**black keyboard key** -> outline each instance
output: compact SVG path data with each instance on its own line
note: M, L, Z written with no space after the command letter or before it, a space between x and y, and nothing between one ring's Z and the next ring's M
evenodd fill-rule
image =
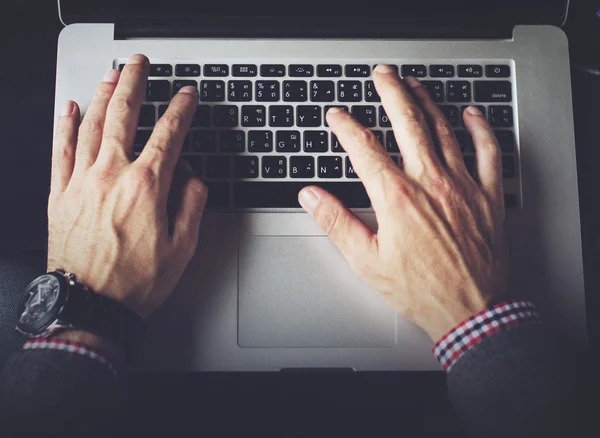
M220 132L220 151L227 153L241 153L245 151L245 132L236 130L231 131L229 130L225 130Z
M134 152L139 153L141 153L144 148L149 140L152 133L152 130L138 130L135 137L134 144Z
M421 81L421 83L428 91L432 98L436 102L443 102L444 98L444 86L442 81Z
M338 182L316 183L309 181L304 182L280 182L276 184L269 182L236 182L234 185L234 203L237 208L300 208L298 201L298 194L301 189L307 186L312 185L319 186L331 193L339 199L349 208L370 208L370 201L362 183L358 182Z
M512 194L505 194L504 197L504 202L505 208L517 208L518 206L518 200L516 195Z
M191 80L177 80L173 82L173 87L172 91L174 97L183 87L188 86L192 86L196 88L197 90L198 85L197 81Z
M171 97L171 83L167 80L149 80L147 84L145 96L145 100L149 102L166 102L170 101Z
M191 126L194 127L210 127L210 106L206 105L198 105L195 113L192 119Z
M166 112L168 108L168 105L164 104L163 105L159 105L158 110L158 119L160 119Z
M384 135L382 131L376 130L372 130L373 133L381 145L383 146L384 142Z
M376 107L372 106L363 106L353 105L351 111L352 115L356 118L359 123L366 127L375 127L377 123Z
M464 131L455 131L455 135L461 152L464 153L475 153L474 149L472 139L468 132Z
M317 76L320 77L340 77L342 74L342 69L341 65L334 65L329 64L325 65L318 65L317 68Z
M447 81L447 102L471 102L471 86L470 82L466 81Z
M391 122L388 117L383 106L379 106L379 126L382 127L392 127Z
M515 157L511 156L503 156L502 159L502 166L503 178L511 178L515 177L516 173Z
M345 76L348 77L369 77L371 73L370 66L368 65L346 65L345 68Z
M450 123L452 127L457 127L459 125L460 121L460 117L459 110L456 106L446 105L440 105L439 108L448 120Z
M293 153L300 152L301 146L300 135L299 131L276 131L276 148L277 152L284 153Z
M235 178L257 178L259 175L259 161L258 157L254 156L236 156L234 159L234 172Z
M375 88L374 83L373 81L365 81L365 101L370 102L381 102L380 96L378 94Z
M420 77L425 77L427 74L427 69L425 65L402 65L401 71L403 77L407 76Z
M139 118L138 126L143 127L153 127L156 122L156 109L154 105L142 105Z
M464 155L463 157L465 164L465 166L469 174L473 177L475 176L475 156L473 155Z
M302 64L295 64L289 65L288 72L289 77L312 77L314 74L314 68L312 65Z
M204 67L204 76L211 77L229 76L229 69L228 65L224 64L205 64Z
M288 105L284 106L278 106L274 105L269 107L269 126L276 127L289 127L293 126L294 122L294 116L293 107Z
M455 73L455 69L454 66L450 65L431 65L430 68L430 76L433 77L438 77L447 78L454 77Z
M331 151L335 153L345 153L345 151L338 139L336 135L333 133L331 133Z
M264 153L273 151L273 133L270 131L248 131L248 151L252 153Z
M267 64L260 66L260 72L261 76L266 77L280 77L285 76L286 69L284 65L278 64Z
M201 81L200 90L200 100L207 102L221 102L225 100L225 82L221 80L207 80L205 81Z
M341 178L343 175L343 166L342 157L338 156L320 156L317 163L318 175L319 178Z
M328 150L328 131L304 131L304 152L308 153L327 152Z
M209 209L227 209L230 205L230 184L226 182L207 182L206 184L209 190L206 207Z
M177 64L175 68L175 72L176 76L181 77L196 77L200 76L201 70L200 65L196 64Z
M314 102L333 102L335 99L335 86L333 81L311 81L310 84L311 91L310 92L310 100Z
M496 78L506 78L511 76L511 70L510 66L506 65L486 65L486 76Z
M231 173L231 161L229 156L218 155L220 156L208 156L206 160L206 176L209 178L228 178Z
M494 131L494 135L495 134L501 149L502 153L512 153L515 148L515 134L511 131Z
M315 174L314 158L311 156L292 156L290 159L290 178L314 178Z
M232 66L232 76L237 77L255 77L257 74L257 66L253 64L237 64Z
M152 77L168 77L172 76L173 72L173 70L172 65L166 64L151 64L150 67L149 76Z
M325 105L324 110L324 123L326 127L329 127L326 116L330 108L336 107L342 109L347 112L348 110L348 106L344 105Z
M201 177L203 176L203 157L199 156L188 156L184 158L191 166L196 176Z
M464 127L465 126L464 119L464 113L468 106L462 106L461 109L461 123ZM486 109L484 106L480 105L474 105L475 107L479 109L484 116L484 118L486 113Z
M355 179L359 177L358 176L355 171L349 157L347 157L345 158L346 166L346 177Z
M272 102L276 102L280 100L280 83L277 81L258 81L255 83L256 89L255 101Z
M217 139L216 132L211 130L198 130L192 132L191 149L192 152L216 152L217 148Z
M216 127L237 127L239 123L238 118L238 107L233 105L218 105L214 107L214 123Z
M399 149L396 139L393 131L387 131L386 136L386 150L390 153L396 153L400 152Z
M477 102L512 102L512 84L508 81L476 81L474 84L474 92L475 96L474 100Z
M308 86L306 81L297 80L293 81L283 81L283 100L286 102L303 102L307 101L307 92Z
M261 172L263 178L285 178L287 175L287 161L286 157L282 156L264 156L262 159L262 166Z
M513 118L513 111L512 107L508 106L489 106L489 120L492 127L498 127L503 128L508 127L512 127L514 123Z
M175 76L184 77L191 77L200 76L200 66L197 64L177 64L175 67Z
M321 126L321 106L296 106L297 115L297 119L296 123L298 127L317 127Z
M343 102L360 102L362 99L362 87L361 82L357 81L339 81L337 85L338 85L338 101Z
M231 102L248 102L252 100L252 82L245 80L234 80L228 82L228 100Z
M247 127L261 127L266 125L266 110L265 106L259 105L242 105L242 126Z
M483 75L483 69L481 65L459 65L458 68L458 76L461 77L482 77Z

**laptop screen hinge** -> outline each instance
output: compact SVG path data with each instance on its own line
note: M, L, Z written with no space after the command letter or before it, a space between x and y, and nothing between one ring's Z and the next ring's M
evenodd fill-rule
M429 23L421 25L414 22L405 22L383 18L366 20L358 18L296 17L216 17L202 16L182 19L142 18L118 20L115 24L115 40L150 38L264 38L321 39L325 38L400 39L512 39L513 26L508 23L480 23L476 25L472 23Z

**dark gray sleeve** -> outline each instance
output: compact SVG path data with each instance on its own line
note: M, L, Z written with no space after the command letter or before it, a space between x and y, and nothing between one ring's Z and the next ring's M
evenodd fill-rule
M566 356L560 352L556 344L540 323L528 323L505 329L486 339L464 354L451 369L447 377L449 396L458 415L471 436L492 437L529 437L582 436L577 434L571 435L577 427L570 407L574 405L574 377L565 360ZM571 432L562 435L561 428Z
M46 437L49 430L59 432L67 429L84 433L88 428L92 429L104 426L115 420L120 412L124 398L120 383L107 366L87 357L68 352L46 349L24 350L11 356L0 375L0 414L4 428L0 426L1 430L10 430L18 436L29 436L30 433L43 431Z

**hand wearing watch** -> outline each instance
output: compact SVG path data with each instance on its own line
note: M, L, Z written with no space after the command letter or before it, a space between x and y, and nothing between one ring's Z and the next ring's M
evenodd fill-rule
M74 275L58 270L38 277L27 286L18 306L18 316L17 331L31 338L47 337L59 330L80 330L92 333L106 339L122 349L128 357L133 356L142 344L145 332L145 322L137 314L120 303L94 292L77 282Z

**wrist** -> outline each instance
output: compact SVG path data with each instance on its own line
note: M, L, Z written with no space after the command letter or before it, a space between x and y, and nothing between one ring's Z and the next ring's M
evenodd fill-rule
M107 360L114 364L118 369L125 361L125 354L123 350L110 341L93 333L82 330L72 329L65 330L62 330L55 334L48 337L48 339L55 340L62 340L79 343L91 349L101 355Z

